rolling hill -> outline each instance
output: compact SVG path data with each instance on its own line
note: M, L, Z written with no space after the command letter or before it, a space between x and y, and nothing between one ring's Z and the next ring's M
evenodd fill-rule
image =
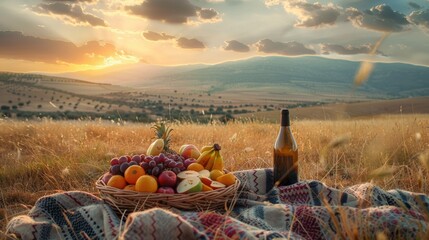
M429 96L429 68L421 66L399 63L377 63L373 72L368 81L360 87L353 86L353 78L361 63L349 61L329 59L321 57L307 56L294 58L282 57L257 57L245 60L226 62L213 65L192 65L169 67L153 66L146 64L129 65L108 70L100 71L70 73L67 75L82 79L91 80L91 76L97 76L97 80L102 79L106 82L137 87L184 89L196 89L216 93L241 92L250 91L257 92L261 90L272 95L286 96L290 95L297 96L307 96L314 100L345 99L352 95L360 99L397 98L423 96Z
M336 103L307 107L299 107L290 109L292 118L295 120L337 120L363 118L371 118L394 115L407 114L429 114L429 97L416 97L414 98L409 98L386 100L378 100L350 103ZM237 115L237 117L255 119L266 122L279 122L279 111L274 111L256 112Z
M159 84L168 81L170 85L181 85L181 84L210 86L209 91L226 91L237 88L246 89L269 88L276 92L290 92L307 94L311 92L329 95L340 95L341 93L355 91L370 98L391 98L429 95L429 68L398 63L377 63L374 71L367 83L355 89L352 83L356 72L359 67L359 63L355 62L314 57L287 58L281 57L260 57L243 61L229 62L190 71L169 75L159 76L155 78Z

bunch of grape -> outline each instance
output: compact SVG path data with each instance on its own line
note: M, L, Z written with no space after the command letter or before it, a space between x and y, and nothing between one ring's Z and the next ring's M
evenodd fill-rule
M110 173L113 175L123 175L128 167L134 165L139 165L145 170L146 174L152 175L158 177L160 173L166 170L170 170L177 174L185 170L192 163L196 162L196 160L192 158L184 159L181 155L168 153L168 154L161 153L157 156L147 156L144 154L131 156L122 156L118 158L113 158L110 163Z
M123 176L126 170L129 166L136 165L140 165L142 157L145 157L142 155L135 155L131 157L129 156L122 156L118 158L115 158L111 159L110 164L111 165L110 169L110 173L113 175L121 175Z
M182 171L186 170L186 167L184 162L185 160L182 156L175 154L167 154L161 153L157 156L146 156L142 161L140 165L141 166L143 167L147 174L149 174L157 177L162 172L165 170L170 170L177 174L181 172Z

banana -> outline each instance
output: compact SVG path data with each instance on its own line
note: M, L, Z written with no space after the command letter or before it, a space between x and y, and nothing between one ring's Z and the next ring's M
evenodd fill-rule
M216 157L215 159L211 170L215 170L216 169L222 171L224 170L224 161L222 156L221 156L219 151L217 151Z
M211 155L214 151L214 149L213 149L209 151L202 152L200 156L197 160L197 164L198 163L202 165L205 166L211 157Z
M207 146L202 147L200 151L202 153L206 151L212 150L214 148L212 144L212 146L207 145Z
M206 171L207 170L211 170L215 159L217 154L218 154L218 151L214 150L211 155L209 160L205 166Z

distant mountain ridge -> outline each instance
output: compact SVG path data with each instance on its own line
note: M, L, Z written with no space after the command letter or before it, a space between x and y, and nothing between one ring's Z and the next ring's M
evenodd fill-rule
M179 82L197 83L203 85L212 85L214 90L220 91L238 87L243 88L248 88L269 87L275 89L283 88L286 89L293 89L297 91L306 91L311 90L321 92L329 92L336 91L340 92L354 90L353 82L355 74L361 63L341 60L335 60L318 57L304 57L296 58L274 57L260 57L243 61L229 62L194 70L171 75L160 76L153 78L160 82L169 80L172 86L175 82ZM425 96L429 95L429 68L419 66L397 63L376 63L374 71L366 83L356 89L369 95L376 95L392 97Z
M257 57L249 59L222 63L214 65L193 65L170 67L151 67L144 65L146 70L138 65L104 75L105 82L125 85L164 88L195 88L204 89L209 92L220 92L238 89L251 89L255 91L261 88L270 89L275 92L289 91L290 92L307 94L313 92L324 94L334 94L355 91L371 98L392 98L422 96L429 96L429 68L421 66L399 63L376 63L374 70L367 82L361 86L355 87L353 83L354 76L360 65L360 62L337 60L311 56L293 58L277 56ZM124 76L118 83L118 75ZM138 76L135 76L134 72L138 72ZM75 77L82 79L77 74Z

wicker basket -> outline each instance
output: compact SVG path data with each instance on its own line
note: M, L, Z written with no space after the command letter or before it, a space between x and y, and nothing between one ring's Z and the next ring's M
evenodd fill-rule
M210 191L184 194L171 194L149 193L145 193L128 190L123 190L108 186L99 178L96 182L96 188L99 190L101 198L117 212L123 214L155 207L170 208L175 208L183 210L195 210L200 211L225 209L227 203L235 198L240 182L237 178L235 184L224 188Z

